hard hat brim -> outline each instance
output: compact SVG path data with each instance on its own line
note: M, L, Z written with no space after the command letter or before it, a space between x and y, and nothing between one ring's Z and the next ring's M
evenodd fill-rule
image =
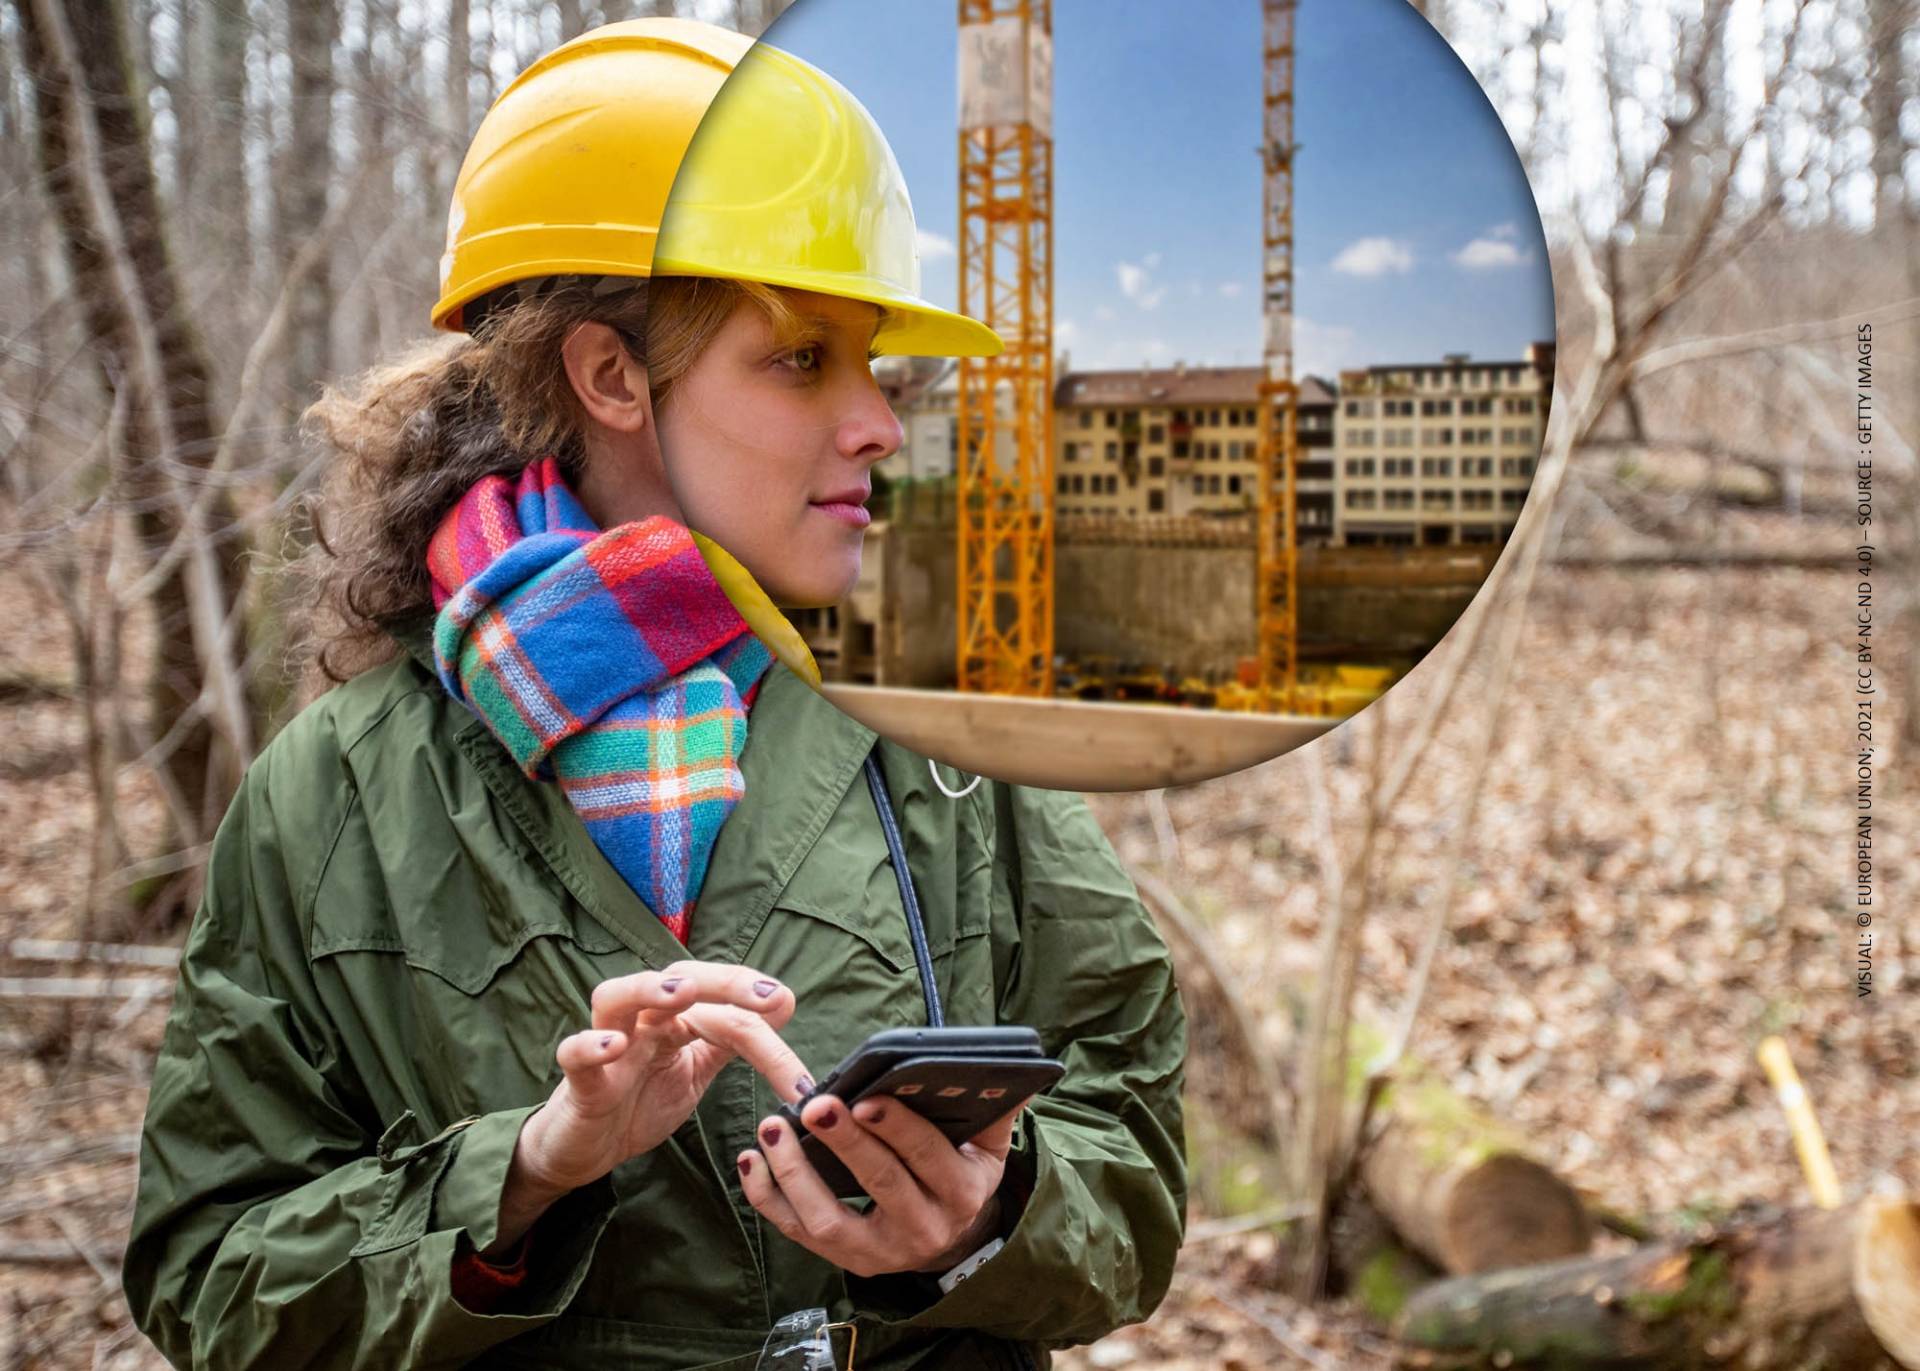
M784 271L755 270L750 279L766 285L813 292L873 304L889 312L889 317L874 338L874 350L882 355L914 356L991 357L1002 354L1005 344L997 333L971 317L943 309L877 278L849 273L796 268ZM658 255L653 264L653 274L733 278L739 274Z

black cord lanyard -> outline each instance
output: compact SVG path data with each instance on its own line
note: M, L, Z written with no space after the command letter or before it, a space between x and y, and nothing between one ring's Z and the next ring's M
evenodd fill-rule
M891 863L895 870L926 1006L928 1026L944 1027L944 1018L933 970L920 908L895 816L878 759L877 741L865 760L865 771L887 844Z

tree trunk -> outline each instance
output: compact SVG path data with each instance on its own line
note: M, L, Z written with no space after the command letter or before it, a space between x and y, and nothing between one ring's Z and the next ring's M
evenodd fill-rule
M324 220L332 174L332 99L334 88L332 49L339 23L336 0L290 0L287 15L293 77L290 114L291 121L287 245L301 242ZM319 383L332 372L331 334L334 310L329 254L317 266L312 277L295 301L288 358L288 389L296 414L317 397Z
M121 295L107 234L85 189L82 145L72 137L76 117L91 117L106 195L117 219L159 363L159 397L134 394L128 408L125 496L132 502L139 545L151 564L162 559L183 531L166 459L204 467L215 448L208 364L184 308L167 248L162 213L135 91L119 5L91 0L19 0L23 49L36 86L40 162L87 331L109 392L137 385L139 334L132 301ZM202 655L205 618L195 625L193 559L186 556L158 583L151 594L157 650L149 691L149 725L156 738L177 729L176 744L159 763L186 810L173 841L183 846L200 842L222 814L248 759L222 743L209 717L189 719L210 676ZM215 545L223 613L237 600L244 580L243 544L233 538ZM84 88L76 91L42 22L41 3L49 14L63 12ZM209 527L226 528L233 522L231 502L221 493L209 502ZM149 415L157 408L167 415L171 436L157 432ZM171 916L190 908L191 890L181 889L181 902L159 913Z
M1686 1241L1650 1244L1616 1258L1568 1260L1440 1281L1409 1299L1393 1331L1403 1344L1402 1365L1426 1368L1736 1367L1744 1371L1877 1371L1920 1367L1920 1207L1906 1199L1874 1198L1837 1210L1801 1209Z
M1907 207L1903 171L1906 142L1901 130L1902 86L1902 38L1913 27L1916 17L1912 0L1867 0L1869 71L1865 98L1872 141L1871 166L1873 171L1876 226L1899 223Z
M243 319L252 302L245 264L253 258L248 208L251 202L245 156L244 133L247 121L247 52L252 29L245 0L228 0L212 6L207 17L210 81L203 185L207 191L207 251L204 259L217 265L217 284L206 298L218 319Z

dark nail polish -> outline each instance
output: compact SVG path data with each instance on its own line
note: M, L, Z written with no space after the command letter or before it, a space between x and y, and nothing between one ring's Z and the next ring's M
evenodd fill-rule
M763 998L772 994L777 987L778 983L770 979L765 979L754 982L753 987L755 994Z
M742 1156L737 1163L740 1174L744 1177L750 1173L751 1167L751 1158L747 1156Z
M796 1082L796 1091L803 1096L810 1096L816 1088L815 1083L811 1077L803 1074Z
M769 1124L763 1130L762 1135L767 1145L772 1146L778 1145L781 1138L782 1130L778 1124Z
M674 992L682 983L682 978L675 977L663 980L661 984L662 990L668 993Z
M876 1103L872 1105L868 1123L877 1124L883 1121L886 1115L885 1105Z
M821 1129L829 1129L837 1125L839 1119L838 1110L829 1107L820 1114L816 1126Z
M600 1045L603 1050L610 1048L613 1039L611 1034L603 1034L600 1039Z

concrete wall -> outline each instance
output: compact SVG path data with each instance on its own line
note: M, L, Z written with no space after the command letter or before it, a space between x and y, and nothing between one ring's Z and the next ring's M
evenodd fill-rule
M1174 667L1180 674L1231 668L1256 650L1253 589L1256 558L1251 545L1143 545L1115 539L1103 542L1056 541L1056 653L1072 657L1099 656ZM1483 582L1496 549L1416 548L1304 549L1300 557L1302 659L1415 661L1452 626ZM950 525L887 521L870 530L861 587L843 609L842 626L850 649L860 621L871 623L875 680L880 684L952 689L954 681L956 546Z
M1145 547L1108 544L1057 544L1056 549L1056 649L1070 656L1100 655L1173 666L1181 674L1231 666L1257 650L1254 607L1255 554L1251 547ZM1450 549L1367 549L1385 555L1356 558L1353 550L1302 551L1300 565L1300 652L1357 661L1373 656L1419 658L1453 625L1483 581L1488 562Z

